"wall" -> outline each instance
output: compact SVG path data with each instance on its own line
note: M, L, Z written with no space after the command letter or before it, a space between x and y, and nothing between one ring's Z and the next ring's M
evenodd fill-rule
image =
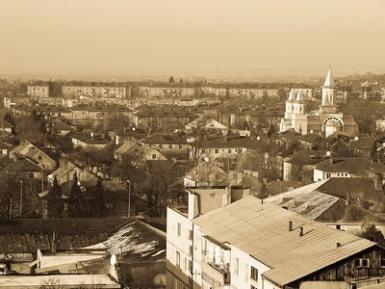
M165 261L154 261L135 263L119 263L121 277L125 286L129 284L129 287L134 286L149 286L154 285L154 278L159 274L166 274L166 268Z
M257 288L264 288L266 289L270 287L263 286L264 280L262 277L263 273L269 270L269 267L258 261L252 257L248 254L233 246L231 246L231 263L230 267L231 277L231 284L233 287L238 289L249 288L253 285ZM258 281L255 281L250 278L251 266L258 270ZM239 260L238 273L237 272L237 265L236 267L237 260ZM269 288L274 288L273 286Z
M179 269L181 273L185 274L187 276L191 276L190 271L192 259L192 238L192 222L184 215L171 208L167 208L167 249L166 258L171 264ZM178 267L177 260L177 251L180 255L180 263ZM178 235L178 223L180 227L180 235Z

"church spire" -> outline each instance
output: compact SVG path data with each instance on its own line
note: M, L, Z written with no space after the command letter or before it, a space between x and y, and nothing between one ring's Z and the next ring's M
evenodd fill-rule
M324 106L334 106L334 81L331 68L330 66L329 69L325 78L324 85L323 83L322 90L322 100L321 105Z
M334 81L332 73L332 70L330 66L326 76L323 86L324 87L333 87L334 85Z

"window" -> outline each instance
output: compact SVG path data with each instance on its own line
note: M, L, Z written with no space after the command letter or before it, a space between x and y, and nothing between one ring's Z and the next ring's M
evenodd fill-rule
M179 144L178 148L179 146L179 149L182 149L182 144Z
M355 259L354 263L356 268L369 268L370 266L370 262L369 258L359 258Z
M215 153L218 153L220 151L217 149L215 149Z
M192 230L188 230L188 238L189 240L193 240L193 231Z
M156 154L152 154L152 159L156 159L157 157L157 155Z
M385 268L385 258L384 257L380 257L380 266L381 268Z
M169 148L170 149L172 149L172 145L170 143Z
M258 269L254 268L256 267L251 267L250 278L255 281L258 281Z
M181 236L181 223L178 223L177 226L177 232L178 236Z
M239 258L235 258L235 272L238 276L239 272Z
M181 259L180 254L177 250L176 252L176 265L179 269L180 267L180 261Z
M190 260L188 260L188 272L192 273L192 261Z
M230 149L228 149L228 153L232 153L232 150Z
M257 289L257 287L256 287L252 285L251 284L250 289Z

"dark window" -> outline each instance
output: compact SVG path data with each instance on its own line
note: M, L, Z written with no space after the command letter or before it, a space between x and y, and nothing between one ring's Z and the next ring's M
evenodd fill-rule
M355 259L354 263L356 268L369 268L370 266L370 262L369 258L359 258Z
M256 267L251 267L250 278L255 281L258 281L258 269L254 268Z

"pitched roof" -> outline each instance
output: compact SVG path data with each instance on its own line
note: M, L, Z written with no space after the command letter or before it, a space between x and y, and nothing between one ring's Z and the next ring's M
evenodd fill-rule
M334 158L325 160L317 164L314 169L316 169L328 172L347 172L354 175L359 176L367 176L371 173L385 173L385 165L378 163L374 163L367 158L361 157L355 157L353 158Z
M331 68L330 67L325 78L325 80L323 86L324 87L333 87L334 85L334 81Z
M326 267L376 245L372 242L342 231L336 230L303 217L295 213L270 204L261 204L260 200L254 197L246 197L227 206L212 211L196 219L194 223L199 226L204 233L222 243L227 243L240 249L272 269L262 274L268 279L281 286L287 285ZM293 231L288 230L288 220L293 222ZM300 237L299 226L303 227L304 234ZM335 243L341 243L342 247L337 247Z
M13 221L12 223L0 226L0 253L36 253L37 248L43 251L51 251L52 245L52 231L56 233L55 244L57 251L68 251L80 249L92 249L105 251L110 254L122 254L137 259L146 259L164 256L165 242L163 237L138 220L131 220L115 218L99 219L29 219ZM156 253L161 254L155 256Z
M4 170L15 173L22 172L40 172L41 170L40 166L31 160L27 158L23 158L10 163L10 164L5 167Z
M150 144L187 144L187 140L183 137L178 135L167 134L156 134L145 138L141 140L143 143Z
M59 274L55 275L5 275L0 277L0 288L37 288L45 286L41 284L49 284L53 280L62 287L67 287L74 288L78 287L87 288L94 288L96 283L99 288L121 288L120 284L112 279L109 275L105 274ZM54 284L52 287L56 287Z

